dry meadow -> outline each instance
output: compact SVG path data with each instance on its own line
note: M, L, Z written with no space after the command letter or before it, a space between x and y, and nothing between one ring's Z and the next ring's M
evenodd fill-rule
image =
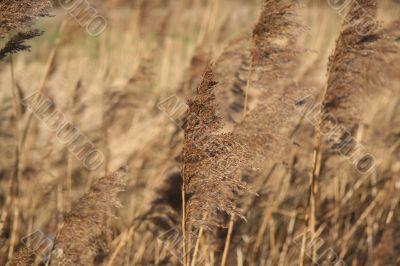
M400 266L400 2L393 0L305 1L273 0L143 0L88 1L0 0L0 265L76 265L133 266L137 265L306 266Z

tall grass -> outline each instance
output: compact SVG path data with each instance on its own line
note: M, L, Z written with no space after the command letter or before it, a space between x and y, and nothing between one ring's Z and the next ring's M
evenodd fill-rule
M0 3L0 86L13 88L0 94L0 244L0 263L12 265L191 265L310 265L319 264L374 265L399 264L399 244L396 238L400 220L398 215L399 151L399 72L395 65L399 60L399 18L390 18L384 4L373 0L360 0L339 12L347 15L342 23L332 8L322 4L309 4L300 10L294 1L284 0L244 1L236 0L182 2L146 0L125 5L130 10L111 8L107 11L108 31L97 40L80 35L69 17L56 18L42 28L52 28L58 35L48 54L38 45L28 46L27 41L42 34L34 23L35 18L49 16L50 5L47 1L4 1ZM100 170L87 171L28 110L18 102L36 89L52 98L59 109L104 152L106 159ZM368 176L357 172L339 151L351 153L359 142L376 158L377 166ZM157 107L159 102L172 94L181 103L188 100L182 128L174 124ZM19 238L31 234L36 227L54 242L49 257L34 251ZM298 111L307 107L305 100L312 94L323 109L305 114ZM131 170L127 179L125 171L109 172L121 165L129 165ZM334 125L340 125L343 130L324 138ZM181 110L171 104L172 112ZM31 49L31 54L17 52Z

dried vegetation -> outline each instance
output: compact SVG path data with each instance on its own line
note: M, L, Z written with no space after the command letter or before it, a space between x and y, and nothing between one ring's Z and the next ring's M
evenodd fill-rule
M340 10L321 1L311 1L300 8L297 1L281 0L246 1L236 0L208 1L105 1L100 12L110 25L99 38L90 37L72 17L46 19L40 27L35 25L37 19L61 13L47 1L32 1L0 1L0 257L0 265L224 265L400 265L400 197L400 118L400 74L397 65L400 61L400 28L398 16L393 15L400 7L392 1L359 0ZM20 101L36 90L45 94L53 103L47 112L59 111L66 122L88 139L104 157L99 168L88 170L60 140L60 135L38 119ZM355 151L372 156L375 166L366 174L359 170L360 161L353 162ZM19 53L32 47L32 53Z

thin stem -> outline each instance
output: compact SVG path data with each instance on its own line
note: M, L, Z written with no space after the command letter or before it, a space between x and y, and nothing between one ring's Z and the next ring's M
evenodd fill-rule
M131 236L133 232L133 227L131 227L128 231L123 233L120 241L119 241L117 246L111 256L109 261L108 261L106 266L110 266L114 265L114 261L116 258L121 249L122 249Z
M319 113L318 120L315 126L315 134L313 155L312 164L312 169L309 178L309 186L310 191L309 196L309 208L308 227L312 237L313 238L315 234L317 221L316 220L317 203L318 191L318 178L320 170L320 165L319 167L321 152L321 131L323 115L325 111L324 102L326 98L328 87L328 85L326 84L323 92L321 101L322 107ZM317 260L316 259L316 250L311 246L311 252L313 261Z
M102 103L103 101L102 108L102 142L104 154L104 160L103 164L104 168L104 173L106 176L109 172L110 153L109 146L109 129L110 125L108 124L107 113L107 106L108 96L107 91L108 87L104 86L102 94ZM108 58L106 50L107 44L106 46L107 37L105 32L99 39L98 48L100 65L107 68L108 62ZM107 85L107 71L103 71L103 83Z
M268 223L271 217L271 211L272 210L268 209L264 212L263 219L258 231L251 258L250 263L251 261L250 265L252 265L257 255L259 248L261 245Z
M193 266L195 266L197 254L199 249L200 241L204 230L202 225L199 230L199 233L196 241L193 255L192 260L190 265Z
M190 256L192 248L191 246L192 240L192 227L193 229L192 223L193 222L189 221L189 225L187 229L187 230L189 233L187 239L187 245L188 259L187 264L190 265L191 265L191 254Z
M21 169L21 158L20 125L21 117L20 102L16 86L14 71L14 66L13 61L10 55L11 84L13 100L13 104L15 119L14 131L15 145L15 159L12 179L11 184L11 205L13 208L12 229L9 247L7 259L11 261L13 254L18 232L19 206L19 185Z
M185 165L183 165L182 178L181 197L182 195L182 228L183 246L182 244L183 252L183 260L184 266L188 265L187 264L187 260L186 241L186 213L185 194L186 189L185 186L185 180L184 176L185 170Z
M17 199L14 199L14 203L13 218L12 217L13 222L12 224L11 235L7 260L10 261L12 260L14 249L15 244L18 237L17 238L18 231L17 233L18 228L18 224L19 220L18 221L19 214L18 203Z
M68 213L71 209L72 195L72 183L73 165L73 159L71 154L67 152L67 166L66 185L67 194L66 197L66 204L65 208Z
M305 235L306 235L305 233L302 237L302 242L301 249L300 253L299 266L304 266L305 250L306 243L306 239Z
M229 250L230 242L233 230L235 216L233 213L230 217L230 223L229 221L228 231L225 243L223 254L221 262L221 266L225 266L226 264L228 252Z
M319 155L319 148L315 148L313 154L313 168L309 178L310 191L309 198L309 202L310 206L309 211L309 215L308 226L313 239L316 229L316 216L317 194L318 189L317 178L317 167ZM310 248L312 248L311 252L313 260L314 261L316 260L314 260L316 256L315 251L313 247Z
M256 44L255 39L253 34L251 41L251 46L250 63L247 80L245 92L244 105L243 115L244 117L247 113L248 105L248 95L250 88L252 85L252 80L254 64L254 53L256 48ZM261 12L258 19L258 22L261 18Z

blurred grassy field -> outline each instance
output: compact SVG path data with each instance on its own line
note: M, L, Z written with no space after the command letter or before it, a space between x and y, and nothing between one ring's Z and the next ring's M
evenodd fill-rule
M63 222L63 215L71 209L71 204L87 191L97 178L124 165L130 166L128 188L123 194L123 206L119 211L120 218L112 222L113 235L109 241L109 255L117 249L122 237L128 236L112 265L159 265L168 254L155 239L158 229L152 224L141 221L137 228L135 218L149 211L159 188L163 186L167 176L178 171L176 157L180 154L182 133L156 106L159 101L173 94L185 99L191 94L189 81L193 74L190 66L195 55L214 61L230 41L246 31L250 31L258 17L260 6L259 1L222 0L218 1L174 1L162 5L157 1L147 10L140 10L135 4L106 7L107 30L97 38L91 37L71 18L64 31L60 32L60 25L66 15L62 9L54 9L55 17L38 20L37 27L45 31L44 35L31 42L32 51L13 56L15 80L24 97L33 93L40 84L49 54L57 38L61 41L44 90L62 112L105 154L106 161L97 171L88 171L66 149L42 123L36 121L22 153L22 177L20 181L21 194L18 239L38 229L53 237ZM248 223L238 222L228 265L297 265L298 250L285 241L294 220L305 221L299 205L303 206L307 183L307 176L300 174L296 177L292 171L307 172L308 151L311 137L308 131L298 139L308 138L307 148L294 151L288 163L297 169L279 165L265 184L261 178L253 185L263 192L248 217ZM311 51L301 59L302 65L293 78L297 79L314 66L312 78L316 86L324 86L327 61L340 30L341 17L323 1L309 2L300 10L300 16L305 25L298 44ZM5 221L0 227L5 244L0 246L0 265L5 264L10 234L10 174L13 168L15 143L12 124L16 122L12 112L10 63L6 61L0 63L1 112L0 129L0 219ZM355 183L360 185L345 206L355 222L361 215L356 203L361 201L359 208L364 210L364 198L386 188L372 186L384 179L386 172L374 177L373 181L359 184L346 165L336 164L336 176L327 175L321 182L321 204L326 212L320 212L324 227L331 227L339 234L329 204L340 195L347 195ZM395 184L399 181L400 164L384 152L388 149L385 140L376 139L376 128L389 129L393 124L378 125L387 106L391 114L397 114L399 95L383 95L372 109L377 110L370 118L378 124L366 130L373 147ZM356 255L346 254L348 265L374 265L373 249L384 229L373 216L356 236L365 249L349 243L349 249ZM384 23L400 18L399 6L393 1L380 2L379 16ZM123 102L110 123L105 126L104 121L110 106L113 92ZM216 244L202 250L207 256L207 265L217 265L216 259L209 249L216 249L218 253L221 248ZM337 250L339 235L329 238L335 233L327 233L326 241ZM273 166L267 164L258 178L267 176ZM393 187L392 196L398 198L399 187ZM177 259L172 257L167 265L177 265ZM261 247L258 252L253 251L255 240ZM398 199L391 210L398 214ZM101 264L106 264L110 257L106 255ZM395 151L399 145L390 144ZM296 165L292 160L301 161ZM254 255L257 263L250 258ZM77 102L72 101L77 94ZM254 97L252 105L258 101Z

